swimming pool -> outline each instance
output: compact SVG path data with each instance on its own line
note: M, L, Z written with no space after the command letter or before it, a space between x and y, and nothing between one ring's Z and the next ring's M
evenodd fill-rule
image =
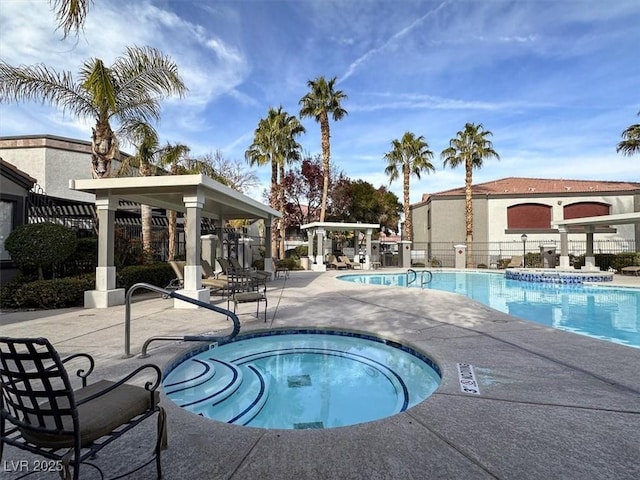
M422 288L440 290L464 295L490 307L523 319L556 328L640 349L640 289L574 284L533 283L507 279L502 273L452 271L434 271L430 282ZM392 274L340 275L339 279L351 282L392 286L407 286L407 277L406 273ZM420 282L415 282L415 286L420 288Z
M304 329L295 330L260 332L239 336L232 341L209 350L191 352L173 365L165 375L163 386L168 397L179 406L204 417L229 423L265 428L296 429L330 428L372 421L399 413L422 401L434 392L440 384L440 371L436 364L423 354L400 344L369 335L346 332Z

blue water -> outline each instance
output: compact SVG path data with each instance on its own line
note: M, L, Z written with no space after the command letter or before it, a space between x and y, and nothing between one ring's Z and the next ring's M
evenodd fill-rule
M507 279L501 274L478 272L433 272L432 281L424 285L425 289L440 290L464 295L490 307L523 319L556 328L640 349L640 289L540 283L526 282ZM338 279L359 283L394 286L405 286L407 278L404 274L343 275Z
M367 422L399 413L423 400L433 393L440 383L440 376L435 365L426 357L397 345L385 343L374 337L335 334L315 331L311 333L281 333L277 331L234 341L192 356L175 366L165 377L163 384L166 395L177 404L194 413L219 421L256 427L290 429L329 428Z

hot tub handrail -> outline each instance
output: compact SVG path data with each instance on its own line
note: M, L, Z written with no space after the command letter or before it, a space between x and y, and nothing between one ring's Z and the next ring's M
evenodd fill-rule
M224 336L198 335L188 335L181 337L151 337L145 341L142 351L141 356L146 356L146 350L149 343L154 340L171 340L198 341L216 343L224 343L233 339L240 331L240 323L239 319L235 313L229 310L195 299L185 296L174 291L170 291L154 285L146 283L136 283L126 292L125 309L125 352L123 358L131 358L130 349L131 300L133 292L141 288L160 293L164 296L176 299L199 306L218 313L221 313L232 319L234 325L231 334Z
M417 280L417 272L413 269L408 269L406 273L406 280L407 278L406 286L408 287ZM413 278L411 279L409 279L409 275L412 274L413 274Z

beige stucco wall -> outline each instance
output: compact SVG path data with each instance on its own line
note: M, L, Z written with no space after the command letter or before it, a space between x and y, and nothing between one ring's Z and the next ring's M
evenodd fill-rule
M525 203L534 203L551 206L552 210L552 219L563 219L563 207L576 203L587 202L600 202L611 206L610 213L617 214L638 211L638 196L631 193L606 193L599 195L544 196L527 198L521 197L501 197L475 198L473 203L474 219L474 242L520 242L521 231L507 233L507 207ZM464 197L438 197L429 202L413 205L414 243L419 244L430 242L465 242ZM619 225L614 227L616 232L595 234L595 239L604 240L636 240L638 225ZM559 241L559 233L548 231L540 233L527 232L528 242ZM584 240L584 233L569 234L569 240ZM427 211L431 209L431 229L427 229Z

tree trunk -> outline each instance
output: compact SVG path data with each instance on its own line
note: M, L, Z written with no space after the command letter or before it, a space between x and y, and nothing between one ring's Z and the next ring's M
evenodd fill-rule
M284 213L285 205L285 198L284 179L285 175L284 162L279 164L279 176L278 209L280 212ZM285 231L284 218L280 218L279 223L280 229L278 234L281 239L279 247L279 258L282 259L285 257Z
M111 162L116 155L118 148L118 144L117 139L109 124L108 119L98 119L95 126L92 130L92 174L93 178L108 178L111 174Z
M466 235L466 268L473 268L473 221L472 188L472 169L471 158L465 162L465 213Z
M170 261L175 260L175 256L177 239L177 211L167 210L168 226L168 260Z
M142 242L143 260L145 264L152 263L153 256L152 235L152 207L145 205L141 205ZM151 168L149 163L145 161L141 161L139 167L139 172L140 176L145 177L151 176Z
M405 239L411 241L413 236L413 229L412 218L410 208L410 172L409 165L403 163L403 201L404 205L405 225L404 224L405 232Z
M327 112L323 112L320 118L321 134L321 138L323 169L323 186L320 216L319 222L325 222L326 208L328 196L330 164L330 130L328 116Z
M278 165L276 159L272 157L271 164L272 169L271 182L270 202L270 206L275 209L278 209ZM277 243L278 227L277 218L274 218L271 225L271 258L278 258L278 241Z

